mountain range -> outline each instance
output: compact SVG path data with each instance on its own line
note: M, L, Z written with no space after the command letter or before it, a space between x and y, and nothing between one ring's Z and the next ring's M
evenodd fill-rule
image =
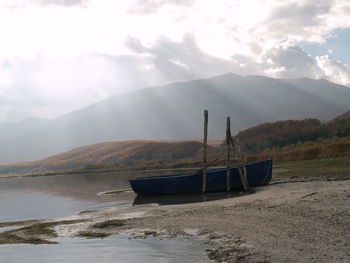
M132 141L108 142L94 144L81 147L36 161L5 165L0 165L0 175L27 174L46 174L54 172L60 173L64 170L74 170L80 172L104 171L116 169L151 169L169 167L199 166L201 163L203 146L202 141L147 141L136 140ZM318 119L288 120L264 123L241 131L236 135L239 139L242 153L246 156L248 161L254 161L273 157L277 161L286 160L290 161L297 160L341 157L348 156L350 152L350 111L322 124ZM225 140L211 139L208 142L208 156L212 161L217 158L221 160L215 164L225 164L226 152Z
M84 108L63 115L53 120L43 120L37 125L30 124L22 125L17 124L18 129L2 129L0 124L0 164L35 160L66 151L76 147L108 141L141 140L182 140L201 139L203 131L203 109L209 109L209 138L224 138L225 130L226 116L231 116L231 128L233 134L241 130L266 122L272 122L277 120L315 118L325 122L350 109L350 88L333 83L326 80L316 80L307 78L295 79L276 79L259 76L241 76L233 74L227 74L208 79L203 79L186 82L180 82L161 87L150 87L135 92L114 96Z

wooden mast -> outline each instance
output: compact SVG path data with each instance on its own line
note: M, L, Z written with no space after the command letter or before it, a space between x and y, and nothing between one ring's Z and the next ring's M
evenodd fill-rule
M229 191L231 190L231 180L230 163L230 151L231 139L230 122L230 117L227 117L226 128L226 145L227 149L226 160L226 166L227 170L226 181L226 190Z
M206 192L207 176L207 143L208 125L208 110L204 110L204 130L203 149L203 175L202 192L204 193Z

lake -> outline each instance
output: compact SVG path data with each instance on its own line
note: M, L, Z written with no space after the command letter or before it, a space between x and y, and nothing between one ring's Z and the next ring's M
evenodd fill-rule
M131 205L135 196L133 193L125 193L118 195L98 195L99 192L117 189L122 189L129 188L128 179L140 175L135 173L124 174L112 173L107 173L103 174L87 174L65 175L26 177L0 178L0 212L0 221L14 221L19 220L52 218L68 216L80 211L96 209L109 206L118 207L123 207Z
M173 173L170 169L166 171L130 172L122 172L91 174L62 175L27 177L0 178L0 222L34 219L45 219L69 216L84 210L91 210L106 207L124 208L132 205L136 199L136 195L130 191L116 195L105 195L97 194L106 191L130 188L128 179L143 176ZM56 245L0 245L0 262L107 262L165 262L210 262L206 257L205 249L198 240L190 240L178 238L167 240L161 240L151 237L144 240L135 240L119 235L101 239L62 238L54 240L61 242ZM0 231L5 231L3 227Z
M99 262L106 263L129 263L150 262L154 263L201 262L211 262L207 258L202 244L197 240L189 240L178 238L167 240L162 240L152 237L146 239L136 240L130 240L124 236L113 236L102 239L61 238L56 240L61 244L51 245L24 245L20 244L12 245L0 245L0 262L32 263L62 263L74 263L78 262L91 263Z

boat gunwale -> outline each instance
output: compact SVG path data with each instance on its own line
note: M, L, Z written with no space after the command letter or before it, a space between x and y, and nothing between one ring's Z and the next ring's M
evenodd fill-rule
M161 179L173 178L185 177L196 176L202 173L197 172L199 173L191 174L175 174L165 175L155 176L141 177L129 180L130 182L134 181L149 180L153 180L157 179L157 180ZM206 172L208 173L221 172L226 170L226 168L219 168L217 169L211 169ZM267 159L259 161L258 161L251 163L246 164L246 167L247 166L262 162L268 161L272 161L272 159ZM242 167L245 166L245 165L239 165L237 166L230 166L230 170L236 168Z

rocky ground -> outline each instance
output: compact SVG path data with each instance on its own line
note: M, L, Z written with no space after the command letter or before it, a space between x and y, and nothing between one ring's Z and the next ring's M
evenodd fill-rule
M210 246L207 252L209 258L217 262L350 262L350 180L343 181L320 181L277 183L258 188L255 193L231 198L199 203L161 206L155 204L139 205L120 210L109 208L96 211L84 211L71 217L52 221L32 221L7 224L3 222L0 227L13 227L0 233L0 243L50 243L55 236L80 236L88 238L101 238L114 234L126 234L136 238L145 238L150 235L166 238L176 236L197 236Z

